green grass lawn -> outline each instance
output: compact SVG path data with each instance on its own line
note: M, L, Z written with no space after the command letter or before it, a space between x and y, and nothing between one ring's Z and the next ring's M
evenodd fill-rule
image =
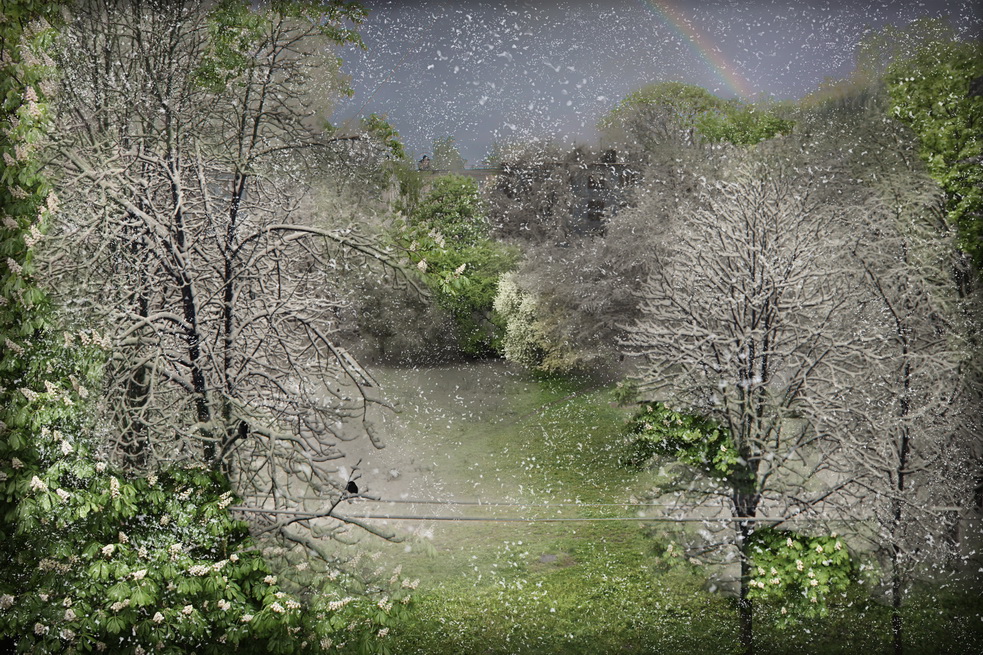
M666 555L666 547L681 536L680 526L634 521L560 522L460 522L419 522L420 533L401 543L363 540L364 548L381 552L385 567L401 566L403 576L421 581L414 598L412 620L389 634L391 653L422 655L592 653L733 653L738 651L735 600L708 588L709 569ZM629 412L614 405L610 388L593 388L585 382L537 380L493 363L441 371L411 372L385 371L381 376L394 394L407 398L389 446L427 463L434 499L524 503L521 507L459 505L413 506L405 512L430 512L443 516L505 518L635 518L639 508L624 504L661 482L653 473L630 470L618 465L624 451L623 426ZM830 617L783 630L775 628L778 607L759 606L755 628L761 653L890 653L889 612L860 587L833 607ZM938 596L936 589L937 600L913 603L909 613L909 653L983 653L983 630L972 591Z

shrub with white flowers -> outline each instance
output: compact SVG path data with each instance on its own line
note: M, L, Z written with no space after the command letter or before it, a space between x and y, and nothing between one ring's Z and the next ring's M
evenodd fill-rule
M779 625L790 626L803 619L828 616L830 602L859 579L859 570L841 538L835 534L827 536L806 536L790 531L766 528L752 534L749 551L753 578L750 584L749 597L763 599L781 604Z
M552 374L571 374L583 363L574 348L550 339L548 327L537 310L536 296L522 289L516 273L506 273L499 278L497 290L492 307L504 323L504 335L501 341L501 351L506 359L530 369Z

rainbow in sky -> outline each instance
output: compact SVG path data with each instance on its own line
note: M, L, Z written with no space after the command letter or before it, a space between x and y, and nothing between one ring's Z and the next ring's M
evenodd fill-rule
M734 94L742 98L748 98L751 94L747 81L738 73L733 64L724 59L721 53L711 42L709 37L698 32L684 16L680 10L667 0L640 0L643 6L652 11L687 43L696 55L703 60Z

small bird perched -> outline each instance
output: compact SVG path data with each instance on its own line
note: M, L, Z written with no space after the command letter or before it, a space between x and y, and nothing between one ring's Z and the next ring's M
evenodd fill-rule
M352 480L348 481L346 489L349 494L358 494L359 490L357 484Z

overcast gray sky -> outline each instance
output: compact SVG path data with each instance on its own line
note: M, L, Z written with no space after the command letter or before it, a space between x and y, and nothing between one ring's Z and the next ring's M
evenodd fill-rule
M432 139L452 135L470 166L479 162L493 141L553 137L592 140L597 121L630 91L656 81L681 81L700 85L721 96L800 98L827 77L843 77L852 70L854 46L867 31L889 24L902 25L922 16L947 17L965 35L980 35L983 13L977 0L873 1L708 0L613 0L606 2L547 0L508 1L364 0L371 14L360 30L367 47L364 51L344 51L344 71L351 76L355 96L337 106L333 122L374 113L386 114L416 156L429 152Z

